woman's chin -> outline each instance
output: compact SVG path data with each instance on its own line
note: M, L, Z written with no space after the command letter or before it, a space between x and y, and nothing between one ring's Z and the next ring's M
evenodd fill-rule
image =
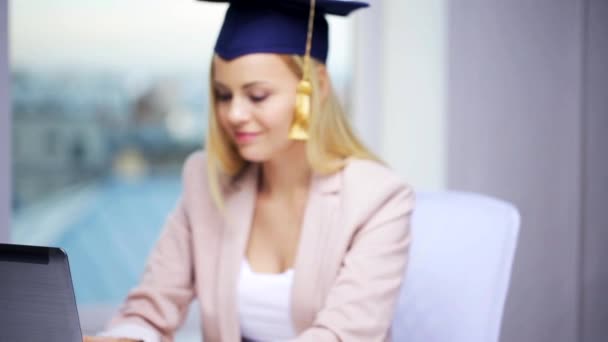
M242 146L244 147L239 147L239 153L242 158L248 162L257 163L263 162L269 159L267 155L267 154L252 146Z

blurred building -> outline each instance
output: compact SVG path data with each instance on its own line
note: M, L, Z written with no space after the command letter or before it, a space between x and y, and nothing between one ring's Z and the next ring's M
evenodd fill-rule
M146 171L161 172L171 171L175 174L188 154L202 146L203 101L194 99L194 95L202 93L200 86L194 90L190 89L182 94L181 90L196 83L184 79L169 81L150 79L139 90L128 89L125 75L107 73L58 71L49 73L19 70L13 73L13 185L13 208L18 209L28 206L60 190L106 178L114 172L115 159L126 150L135 150L142 156Z
M68 252L75 290L79 304L118 303L125 297L129 289L137 284L140 275L144 269L145 261L151 248L157 239L166 217L177 201L181 188L180 177L168 176L150 176L133 183L117 177L111 177L85 185L63 190L14 214L12 235L13 240L32 245L50 245L62 247ZM92 267L96 272L89 272Z
M107 172L112 144L113 137L103 119L121 110L118 100L108 98L109 93L104 91L95 91L97 87L83 87L78 80L59 75L46 75L18 72L13 75L13 178L14 190L13 203L15 207L22 207L67 186L101 177Z

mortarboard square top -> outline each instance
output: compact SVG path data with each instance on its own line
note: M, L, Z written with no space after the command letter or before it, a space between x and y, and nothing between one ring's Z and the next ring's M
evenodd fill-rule
M229 60L251 53L272 53L305 55L306 41L311 0L200 0L211 2L230 2L215 47L215 52L224 59ZM324 63L327 59L329 45L328 40L329 29L325 14L345 16L357 9L369 6L366 2L357 1L327 0L316 0L314 26L312 37L311 56Z

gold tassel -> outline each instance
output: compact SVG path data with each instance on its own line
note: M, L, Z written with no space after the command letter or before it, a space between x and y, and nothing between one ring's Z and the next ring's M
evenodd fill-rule
M311 106L312 86L310 82L306 80L301 80L298 84L296 96L296 105L294 118L289 134L289 138L293 140L299 140L304 141L308 139L309 120L311 113Z
M313 27L315 11L315 0L311 0L309 16L307 37L304 60L303 73L303 78L298 84L296 92L296 103L294 117L289 133L289 139L294 140L304 141L308 140L309 136L308 132L309 128L309 121L312 114L312 84L310 80L310 71L311 67L310 54L312 39Z

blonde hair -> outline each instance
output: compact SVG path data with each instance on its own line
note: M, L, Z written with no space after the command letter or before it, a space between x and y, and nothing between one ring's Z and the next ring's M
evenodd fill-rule
M313 59L313 66L311 74L311 80L313 88L312 105L312 113L309 123L309 138L306 143L306 153L309 164L314 172L321 174L330 174L341 170L345 165L348 158L367 159L382 162L371 151L367 149L353 131L334 91L330 86L328 95L322 104L318 97L319 81L316 70L321 64ZM210 76L210 107L208 133L206 142L207 154L208 183L212 198L219 208L223 207L222 187L226 185L236 177L250 164L241 157L236 147L222 128L216 117L215 110L215 95L213 89L213 64L212 62ZM295 55L280 55L290 69L299 79L303 76L303 57Z

